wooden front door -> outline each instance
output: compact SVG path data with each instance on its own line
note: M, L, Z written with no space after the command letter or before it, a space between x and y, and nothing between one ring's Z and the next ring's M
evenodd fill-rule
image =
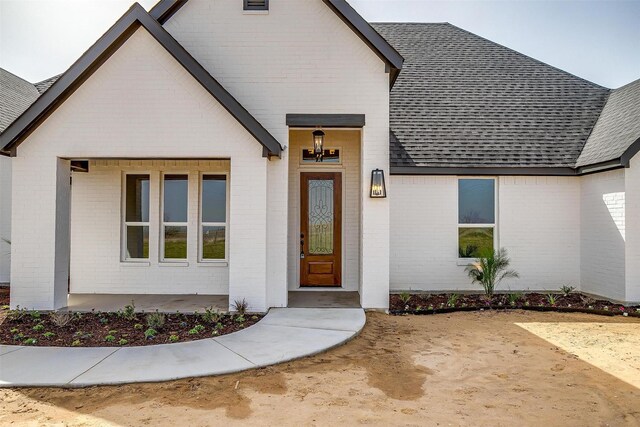
M341 271L342 191L341 172L311 172L301 174L301 182L300 267L300 286L305 287L341 287Z

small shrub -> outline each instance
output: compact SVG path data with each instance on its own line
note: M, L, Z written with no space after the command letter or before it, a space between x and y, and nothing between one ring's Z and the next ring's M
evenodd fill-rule
M147 326L152 329L161 330L165 324L166 318L164 313L160 313L157 311L154 313L147 314L146 319Z
M200 316L203 322L209 324L214 324L218 322L221 316L221 315L217 310L212 307L208 308L206 308L204 313Z
M56 311L58 312L53 312L49 314L49 319L55 326L60 328L68 325L73 317L72 313L64 311Z
M151 328L148 328L144 333L145 339L150 339L154 338L157 334L158 333L155 329Z
M410 294L407 292L403 292L399 294L399 298L404 305L407 305L411 298L411 294Z
M245 322L246 319L245 318L243 315L239 315L235 318L235 322L237 323L241 323Z
M32 329L37 332L44 330L44 325L42 323L38 323L40 324L35 325Z
M217 322L219 323L216 323L215 328L216 330L220 330L224 328L224 326L221 322Z
M212 332L212 336L216 336L219 335L219 331L214 329Z
M179 336L174 334L173 334L169 336L169 341L172 343L178 342L179 340Z
M546 296L546 298L549 304L553 306L555 306L557 301L557 299L556 295L552 293L548 293Z
M104 325L108 323L108 319L104 317L101 317L99 320L100 323Z
M115 335L119 332L116 330L111 330L107 333L110 335Z
M249 305L245 298L241 299L243 300L235 300L232 305L234 309L237 313L242 315L246 313L249 309Z
M38 341L34 338L28 338L22 342L26 345L35 345L37 342Z
M135 307L134 301L132 300L130 305L126 305L123 310L122 310L118 312L119 316L126 320L132 321L136 318Z
M514 292L512 293L508 293L507 296L508 303L512 306L515 306L519 300L520 301L522 298L522 293L520 292Z
M13 336L13 340L16 341L20 341L24 339L25 337L25 335L23 333L19 332Z
M566 297L570 295L575 289L575 287L567 285L564 285L560 287L560 289L561 293Z
M137 323L134 325L134 329L139 330L141 330L145 327L141 324Z
M30 316L32 320L37 320L41 318L41 314L38 310L29 312L29 316Z
M55 335L55 333L51 332L45 332L43 335L45 338L50 339L54 337Z
M518 278L519 274L514 270L507 270L510 264L510 260L506 249L502 248L492 252L478 259L477 262L467 267L466 270L473 283L478 283L483 287L486 296L490 298L493 296L495 289L500 282L507 278Z
M81 341L78 339L77 339L73 341L71 345L75 347L76 346L81 346Z
M27 314L29 312L25 309L21 309L19 306L14 310L9 310L7 317L10 321L14 322L18 322L23 320Z
M118 341L118 344L121 346L127 345L128 343L128 341L126 339L122 338Z
M19 329L17 328L12 328L11 330L10 328L10 333L15 334L19 332Z
M455 307L460 297L460 295L456 293L449 295L447 303L448 308L449 307Z
M3 310L9 310L10 308L10 306L8 305L2 305L1 307L0 305L0 309Z
M197 335L199 334L205 329L204 326L200 325L195 325L188 333L191 335Z
M116 339L117 338L113 335L109 335L105 336L104 340L107 342L114 342Z

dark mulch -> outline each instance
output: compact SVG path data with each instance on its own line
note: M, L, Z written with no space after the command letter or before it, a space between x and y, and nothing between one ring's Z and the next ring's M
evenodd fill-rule
M608 315L624 315L636 317L640 317L640 306L627 307L605 300L597 299L575 292L568 295L558 294L553 294L555 301L551 301L549 294L529 293L512 294L520 297L510 299L509 294L497 294L488 299L484 294L410 294L408 301L403 301L401 294L390 294L390 311L395 314L411 313L416 314L425 314L461 311L472 311L482 309L526 309L543 311L585 312Z
M132 320L125 319L121 313L73 313L67 326L57 326L52 319L53 313L25 312L3 310L0 314L0 344L68 347L72 346L91 347L105 346L109 347L138 346L190 341L224 335L241 330L258 322L264 316L258 315L223 315L214 323L207 322L201 315L173 314L166 314L164 327L157 328L157 334L152 337L145 337L145 332L148 328L146 314L136 314Z
M10 289L7 287L0 287L0 307L7 306L10 304Z

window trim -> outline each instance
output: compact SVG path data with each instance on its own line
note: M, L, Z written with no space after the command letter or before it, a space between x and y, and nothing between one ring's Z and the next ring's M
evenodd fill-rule
M189 230L190 208L189 204L190 198L190 190L191 186L190 181L190 171L168 170L160 171L160 203L159 240L159 260L160 264L166 264L181 265L188 262L189 256ZM165 175L185 175L187 178L187 217L185 222L165 222L164 217L165 195ZM186 227L187 231L186 249L187 251L185 258L165 258L165 226Z
M149 244L151 241L151 194L151 172L147 170L140 171L134 170L129 171L123 171L121 178L122 182L121 189L121 254L120 261L121 263L144 264L149 264L151 257L151 248L149 245L149 251L148 258L129 258L127 255L127 227L132 226L145 226L148 228L149 238ZM149 187L149 207L149 217L147 222L129 222L126 220L127 210L127 175L145 175L148 177Z
M253 6L249 4L249 0L243 0L243 11L248 12L268 12L269 10L269 0L264 0L265 4L262 6Z
M227 171L223 172L205 171L200 171L198 178L198 196L199 200L198 211L198 263L203 264L227 264L229 257L229 246L228 242L229 234L230 202L230 173ZM225 210L225 223L215 222L204 222L203 219L203 178L208 175L225 176L225 201L226 205ZM225 255L223 259L204 259L203 254L204 247L203 242L204 233L203 229L207 226L221 227L224 226L225 230Z
M304 162L304 151L310 150L309 147L300 147L299 154L300 154L299 161L299 165L304 166L316 167L321 166L326 167L339 166L343 166L344 151L342 146L332 146L328 147L324 147L323 150L335 150L339 151L339 162L326 162L328 163L322 162Z
M459 256L460 242L460 228L489 228L493 229L493 250L495 251L499 246L498 224L499 220L498 200L499 190L499 181L497 177L483 176L458 176L456 180L456 220L457 224L456 243L456 251L457 265L466 266L471 264L479 258L463 258ZM460 224L460 215L459 182L462 180L475 180L493 180L494 184L494 222L485 224Z

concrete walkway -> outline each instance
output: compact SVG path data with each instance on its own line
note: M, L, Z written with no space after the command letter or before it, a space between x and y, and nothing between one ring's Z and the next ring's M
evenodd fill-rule
M80 387L96 385L108 385L141 382L155 382L202 376L221 375L280 363L315 354L339 345L354 337L364 326L366 318L363 309L322 308L318 309L287 308L270 310L265 318L250 328L224 336L183 343L136 347L111 348L104 347L84 348L0 346L0 387L52 386L61 387Z

